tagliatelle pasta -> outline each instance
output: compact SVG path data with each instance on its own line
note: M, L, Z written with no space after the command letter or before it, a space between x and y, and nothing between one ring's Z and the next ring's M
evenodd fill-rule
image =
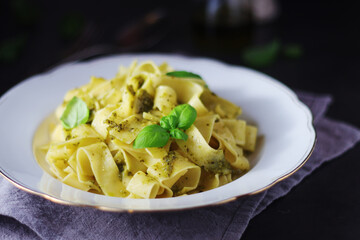
M159 66L150 61L139 63L134 61L128 68L121 66L115 77L108 80L96 77L92 77L89 83L66 93L64 101L56 110L57 119L63 118L66 107L76 97L86 104L90 116L86 116L86 109L81 109L82 116L89 117L84 119L86 123L70 128L60 122L51 130L51 140L46 150L46 160L52 174L65 183L79 189L109 196L135 198L159 198L179 196L209 190L230 182L249 170L250 165L245 153L255 151L257 128L237 118L241 113L241 109L233 103L217 96L209 90L204 80L197 77L179 77L166 75L174 70L165 63ZM196 111L197 115L194 123L184 131L187 140L171 138L164 147L133 148L134 141L144 128L151 125L159 125L162 117L169 115L174 108L181 104L190 104ZM74 106L83 107L74 101Z

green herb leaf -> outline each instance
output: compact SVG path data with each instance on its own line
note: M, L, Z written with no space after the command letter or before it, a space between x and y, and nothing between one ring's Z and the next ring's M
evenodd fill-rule
M12 12L15 17L16 22L22 25L27 27L32 26L39 22L41 14L41 10L42 10L35 1L25 0L13 0L11 1L10 2L10 8Z
M169 132L165 129L158 125L149 125L142 129L135 140L133 146L134 149L153 147L162 147L166 145L169 140L170 136Z
M15 62L19 57L21 53L25 46L27 38L23 35L20 35L15 37L6 40L0 43L0 62L9 63Z
M172 110L169 115L170 116L176 116L179 122L178 127L177 125L178 128L186 130L187 129L193 124L197 116L197 113L195 108L188 104L181 104L183 105L179 105Z
M252 67L263 67L267 66L271 64L275 61L280 49L280 42L277 40L275 40L270 43L266 45L259 47L255 47L245 50L242 56L244 63Z
M75 96L70 101L67 105L60 119L64 128L69 130L81 124L83 124L87 122L89 118L89 110L85 102L79 98Z
M186 141L188 139L188 135L184 132L179 129L171 129L170 131L170 135L172 138L184 140Z
M177 117L172 115L168 115L170 116L165 116L161 118L160 122L160 126L163 128L168 130L177 128L177 127L179 123L179 121Z
M81 32L82 33L85 26L85 21L84 16L78 13L69 13L63 17L60 23L60 32L61 36L64 40L68 40L70 41L75 39L80 36Z
M170 136L176 139L181 139L186 141L188 138L187 134L179 129L180 128L185 130L189 128L193 124L196 118L197 113L195 108L188 104L184 104L176 107L172 110L168 116L164 116L160 121L160 125L152 125L148 126L141 130L134 142L133 148L138 149L138 148L157 147L162 147L166 145L170 138Z
M166 75L175 77L184 78L193 78L202 79L202 77L194 73L189 72L185 71L172 71L174 72L170 72L166 73Z
M285 46L284 46L282 50L283 50L284 57L285 56L289 58L295 59L301 57L303 53L303 51L302 47L298 44L290 44Z

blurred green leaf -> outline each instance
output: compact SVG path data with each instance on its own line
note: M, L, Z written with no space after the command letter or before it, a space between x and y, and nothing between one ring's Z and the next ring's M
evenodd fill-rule
M0 62L9 63L15 62L17 60L21 53L26 43L27 38L23 35L20 35L15 37L7 39L0 43Z
M167 72L166 75L175 77L184 78L193 78L202 79L202 77L197 74L191 72L183 71L173 71L171 72Z
M84 18L81 14L73 13L69 13L62 18L60 25L60 34L63 39L68 40L73 40L77 38L82 32L84 28L85 22Z
M41 13L41 9L31 1L27 0L11 0L10 3L10 7L14 15L17 22L22 25L27 26L31 26L37 23L40 17Z
M242 58L245 64L249 65L249 66L258 68L267 66L273 63L276 59L278 55L280 48L280 41L278 40L274 40L271 42L263 46L257 47L253 47L245 50L242 55Z
M296 59L302 56L303 54L303 49L301 45L297 44L291 44L284 46L282 50L284 55L285 56L289 58Z

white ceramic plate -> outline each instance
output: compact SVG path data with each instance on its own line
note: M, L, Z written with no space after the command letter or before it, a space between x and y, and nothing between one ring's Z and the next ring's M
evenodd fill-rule
M312 123L312 116L308 108L300 102L294 93L284 85L268 76L246 68L228 65L214 60L199 58L192 58L175 55L119 55L94 60L90 62L66 64L46 73L32 77L14 87L1 97L0 102L0 170L2 175L18 187L29 192L39 195L58 203L82 206L89 206L111 211L148 211L184 209L226 202L241 196L257 193L264 190L298 170L306 161L312 152L315 143L316 135ZM165 61L178 70L186 70L200 74L207 82L212 91L242 107L243 111L243 118L257 125L259 129L259 142L257 150L250 158L252 167L248 173L233 182L212 190L192 195L165 199L126 199L104 196L82 191L63 184L42 170L34 157L32 149L33 138L37 128L41 123L62 101L64 94L70 89L87 83L92 75L110 78L114 76L120 64L127 66L135 59L141 60L152 60L159 64Z

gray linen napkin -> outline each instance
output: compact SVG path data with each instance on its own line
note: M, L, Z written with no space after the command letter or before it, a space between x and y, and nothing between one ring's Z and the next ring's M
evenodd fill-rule
M182 211L153 213L117 213L103 212L95 209L58 205L42 198L17 189L4 179L0 178L0 239L156 239L239 239L242 235L251 219L262 211L277 198L283 196L321 164L338 156L354 146L360 139L360 130L346 124L326 118L324 114L331 100L329 96L320 96L299 92L298 97L309 106L314 116L314 122L317 133L317 144L312 156L304 166L290 177L267 190L256 195L241 198L235 201L222 205Z

